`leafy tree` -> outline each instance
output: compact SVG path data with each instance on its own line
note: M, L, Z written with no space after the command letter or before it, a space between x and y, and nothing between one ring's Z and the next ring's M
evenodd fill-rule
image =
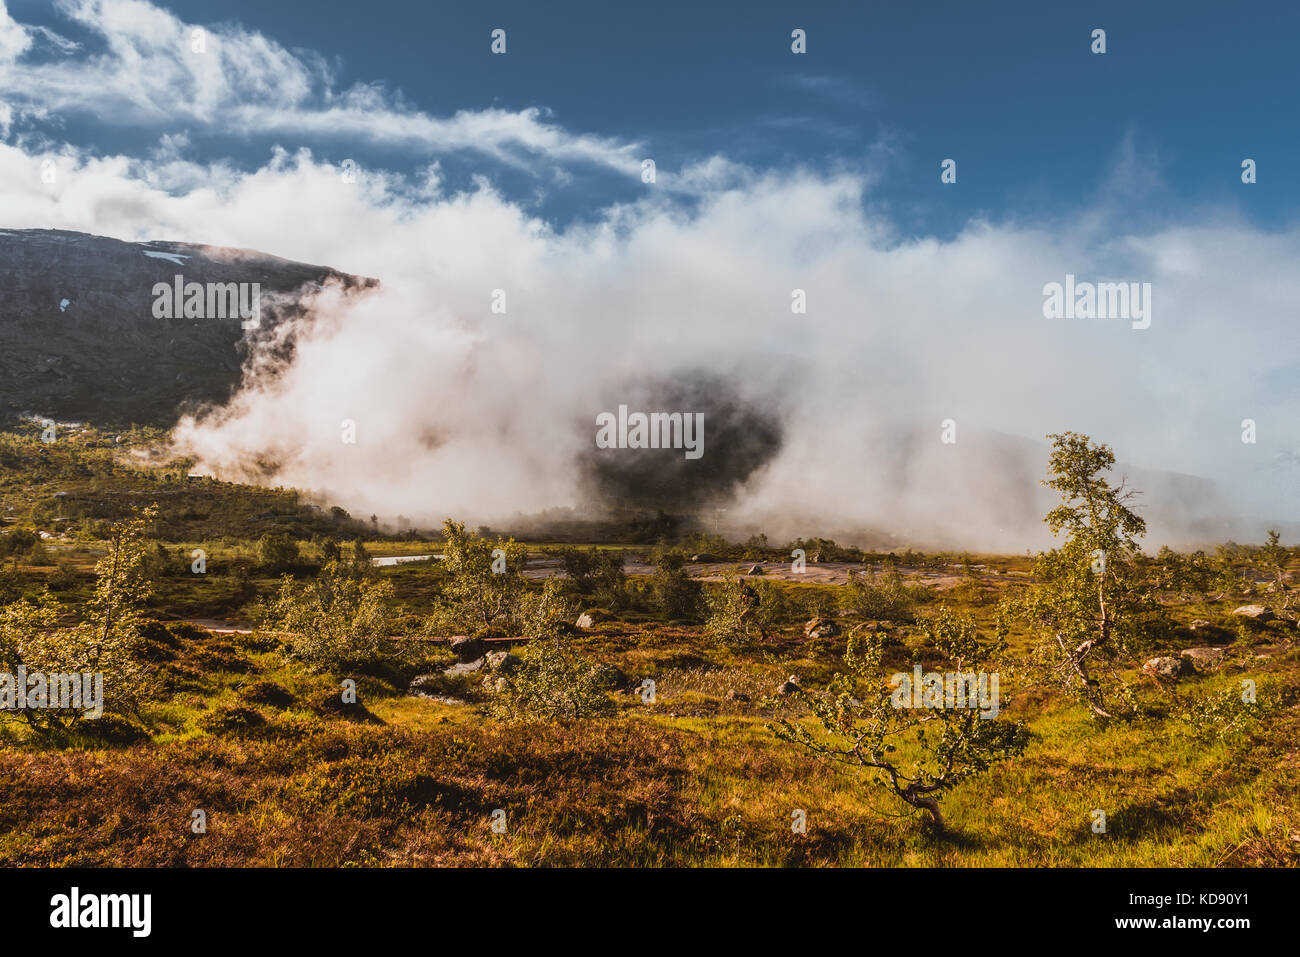
M286 534L279 532L269 532L259 539L256 546L259 566L271 571L285 571L297 565L300 557L298 543Z
M698 619L702 598L702 589L700 583L692 579L685 570L685 557L679 553L665 548L659 553L651 585L655 609L666 619L691 621Z
M147 547L144 536L147 525L158 514L153 505L128 520L113 526L107 539L108 553L96 563L96 586L84 620L71 628L58 628L59 608L46 592L36 603L23 599L0 610L0 669L14 675L21 666L30 674L102 674L103 709L107 712L138 714L140 701L152 685L151 677L136 658L140 643L140 609L151 591L144 570ZM34 728L43 732L68 728L84 717L83 712L69 708L26 708L17 713Z
M526 603L525 620L528 633L537 637L519 653L520 663L510 672L489 680L496 685L488 709L495 716L507 719L535 718L548 719L574 719L604 716L614 711L614 705L606 693L608 678L600 664L575 652L563 635L572 611L564 600L559 582L552 580L546 583L538 597Z
M869 769L871 782L911 807L925 811L939 831L945 827L939 803L942 794L965 780L988 770L996 762L1023 753L1029 734L1023 724L998 717L987 717L977 708L949 706L946 700L933 707L907 707L896 680L888 680L882 665L886 637L881 632L858 632L850 637L845 657L846 671L836 675L826 693L795 692L809 706L820 725L819 733L787 717L774 728L778 737L794 743L825 759ZM1000 639L981 636L973 620L942 609L920 625L929 643L950 662L954 672L968 672L992 660L1004 647Z
M1260 571L1270 579L1282 609L1289 609L1292 602L1290 588L1287 583L1290 550L1281 544L1279 532L1275 530L1268 530L1266 544L1260 548L1257 563Z
M435 634L458 633L479 634L512 631L516 632L523 627L522 612L527 583L522 574L527 554L526 546L513 540L495 541L475 536L467 531L463 523L447 520L443 526L445 560L440 564L445 580L433 614L426 624L426 630Z
M890 566L883 576L879 576L870 568L863 576L850 571L847 603L850 610L865 619L911 621L914 616L914 601L896 567Z
M1107 703L1113 692L1130 693L1117 672L1148 646L1160 627L1160 610L1146 574L1137 537L1145 534L1145 522L1127 506L1135 494L1122 483L1113 486L1106 476L1116 462L1112 449L1081 434L1069 432L1047 436L1054 441L1049 464L1051 478L1042 483L1060 493L1063 501L1044 518L1055 536L1065 535L1061 546L1038 555L1033 571L1038 584L1031 586L1026 596L1004 604L1004 629L1010 616L1029 621L1037 639L1032 658L1042 674L1079 697L1097 717L1111 718Z
M279 595L265 611L263 624L271 630L283 632L292 654L315 670L339 672L399 656L399 650L392 638L394 626L393 589L391 583L378 579L369 568L334 560L325 565L317 576L306 582L298 582L288 575L283 576Z
M1184 556L1163 545L1153 563L1153 584L1156 589L1171 594L1181 600L1205 599L1217 600L1234 585L1231 567L1201 551Z
M573 548L564 548L559 553L566 576L570 579L574 591L579 595L589 597L598 605L618 612L629 605L626 576L623 569L624 557L622 551L592 548L584 550Z
M738 578L730 578L706 592L706 602L709 612L705 625L705 631L716 640L724 644L739 647L747 646L757 638L765 639L767 635L767 626L770 622L768 607L759 593L754 587Z

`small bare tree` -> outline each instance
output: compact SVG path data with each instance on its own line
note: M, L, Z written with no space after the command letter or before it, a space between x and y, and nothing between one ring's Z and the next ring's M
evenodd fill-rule
M941 795L965 780L988 770L993 763L1023 753L1028 741L1028 730L1020 724L962 704L945 692L937 699L926 697L918 708L896 674L888 681L881 666L885 637L880 631L853 634L845 656L846 671L835 676L826 694L797 692L819 721L819 731L786 717L774 729L778 737L800 745L821 758L872 770L874 782L909 806L927 812L933 825L941 832L945 826L939 803ZM943 610L920 625L931 645L951 663L956 675L991 660L1004 649L1000 640L983 638L972 619Z

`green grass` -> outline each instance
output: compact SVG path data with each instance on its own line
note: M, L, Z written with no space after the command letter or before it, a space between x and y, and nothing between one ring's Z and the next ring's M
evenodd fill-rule
M1010 634L1001 690L1012 699L1004 714L1027 722L1033 737L1025 753L963 783L942 799L949 832L940 835L857 768L827 764L773 735L777 687L791 673L816 691L841 668L846 637L805 639L801 611L820 600L846 605L845 587L778 582L790 609L768 642L742 649L716 647L697 622L664 623L645 602L649 579L630 578L631 608L570 639L578 651L621 669L633 685L646 676L656 681L656 703L614 691L615 717L581 722L502 722L486 717L473 682L461 682L465 703L440 703L406 694L409 678L450 664L446 647L412 642L413 660L396 670L354 675L313 675L274 645L176 624L153 630L157 682L137 723L109 721L63 737L41 738L16 721L0 720L0 863L9 865L250 866L305 865L928 866L1293 866L1300 862L1300 631L1288 623L1232 629L1231 660L1218 675L1186 678L1172 690L1141 682L1139 717L1102 726L1054 690L1030 685L1018 667L1032 638L1021 629ZM176 561L157 581L148 611L157 619L237 617L277 587L278 575L255 566L265 490L231 486L254 506L212 506L231 526L219 534L162 498L163 518L180 530L167 544ZM5 514L28 524L52 489L78 483L86 502L126 502L173 481L112 464L122 453L90 435L80 453L70 444L55 452L10 437L0 453L11 456L0 489ZM56 593L73 618L89 595L102 544L87 525L60 548L0 561L0 590L29 595L63 575ZM1284 707L1231 740L1199 740L1174 716L1175 699L1246 676L1283 697ZM922 615L945 602L992 628L997 597L1024 586L1025 556L971 555L984 568L955 589L917 591ZM426 615L439 592L441 569L433 563L384 569L410 626ZM1172 618L1230 624L1232 607L1269 596L1242 594L1170 604ZM897 624L886 665L902 664L921 643L914 625ZM370 537L373 555L433 552L437 545ZM330 706L346 676L356 680L363 709L353 714ZM290 695L285 705L250 698L257 682L273 682ZM960 566L963 555L911 556L912 568ZM209 574L188 574L188 554L196 546L209 552ZM319 554L307 533L299 578L310 577ZM208 816L207 834L190 833L191 812L200 807ZM250 708L262 720L246 728L222 725ZM1180 630L1165 652L1203 641ZM246 572L253 594L236 595L236 570ZM507 833L492 833L490 816L506 810ZM796 808L807 812L807 834L790 829ZM1092 832L1093 809L1107 813L1106 834ZM532 543L533 553L552 551L557 543Z

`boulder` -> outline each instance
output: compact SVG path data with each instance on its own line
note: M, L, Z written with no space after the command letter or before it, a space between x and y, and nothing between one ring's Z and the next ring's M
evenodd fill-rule
M469 663L483 656L484 650L483 643L480 639L462 636L452 637L449 643L450 648L456 656L458 661L462 663Z
M1227 654L1223 648L1208 646L1201 646L1181 650L1180 657L1192 662L1195 666L1205 669L1212 669L1223 663Z
M717 557L709 553L699 553L691 556L690 561L693 563L714 563L720 560Z
M757 564L755 564L750 566L746 572L747 575L762 575L765 573L763 567Z
M453 678L475 673L483 669L484 663L484 659L480 658L474 661L459 663L446 668L442 673L445 677Z
M813 639L832 638L841 634L841 628L834 620L822 617L817 617L810 620L805 624L804 633L806 638Z
M797 676L791 674L782 685L777 689L777 693L783 695L789 695L801 690Z
M1263 605L1253 604L1239 607L1232 612L1233 616L1244 618L1261 623L1265 623L1274 620L1276 617L1274 613Z
M734 689L732 689L727 692L725 697L727 701L742 702L747 702L751 700L749 695Z
M499 672L503 674L510 674L519 668L523 660L509 651L489 652L485 657L485 663L488 670L492 672Z
M1176 679L1192 672L1193 667L1190 661L1183 658L1164 656L1158 656L1147 659L1143 666L1142 671L1159 678Z

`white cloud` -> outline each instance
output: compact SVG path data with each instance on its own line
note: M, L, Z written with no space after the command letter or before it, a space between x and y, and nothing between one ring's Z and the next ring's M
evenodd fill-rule
M432 520L447 513L490 522L517 512L581 503L577 459L592 447L595 415L638 380L707 368L731 379L746 403L785 422L785 445L729 514L736 518L819 512L845 526L935 523L965 543L1014 545L1041 522L1006 495L1009 470L979 451L989 431L1038 438L1047 432L1076 428L1113 444L1122 459L1140 466L1206 475L1229 483L1239 507L1295 519L1294 472L1265 473L1260 466L1300 446L1295 382L1299 356L1291 318L1300 295L1300 231L1269 233L1218 220L1093 241L1066 229L974 224L952 240L896 241L890 227L864 211L861 178L800 172L738 175L688 211L658 194L561 231L534 218L483 182L467 193L446 193L432 168L417 181L374 170L351 186L308 153L279 153L251 174L165 155L157 162L66 153L55 185L40 183L40 156L0 145L0 204L9 227L53 226L133 239L176 239L251 248L381 279L383 288L358 303L319 302L294 365L277 381L250 381L223 418L181 431L182 440L208 464L233 475L243 462L272 452L284 461L279 481L323 491L353 510ZM1122 321L1043 319L1042 286L1069 273L1093 279L1122 278L1153 283L1154 319L1146 331ZM1248 416L1260 422L1260 445L1241 445L1238 423ZM337 424L346 417L359 423L360 444L340 444ZM957 449L939 444L939 421L958 421ZM495 288L508 290L508 315L492 315L489 296ZM808 291L808 315L789 311L794 287Z
M35 33L13 20L0 0L0 97L22 112L38 115L90 114L116 124L175 129L179 124L247 136L371 141L429 152L478 151L521 167L540 158L553 163L588 163L634 174L640 169L637 145L603 137L570 133L554 123L540 109L463 111L441 118L410 107L377 84L359 84L339 90L333 72L320 55L289 50L264 35L232 25L189 24L144 0L61 0L58 6L66 16L99 36L105 50L87 56L59 35L44 31L55 47L53 56L34 60L30 55ZM204 30L204 52L193 51L193 29Z

